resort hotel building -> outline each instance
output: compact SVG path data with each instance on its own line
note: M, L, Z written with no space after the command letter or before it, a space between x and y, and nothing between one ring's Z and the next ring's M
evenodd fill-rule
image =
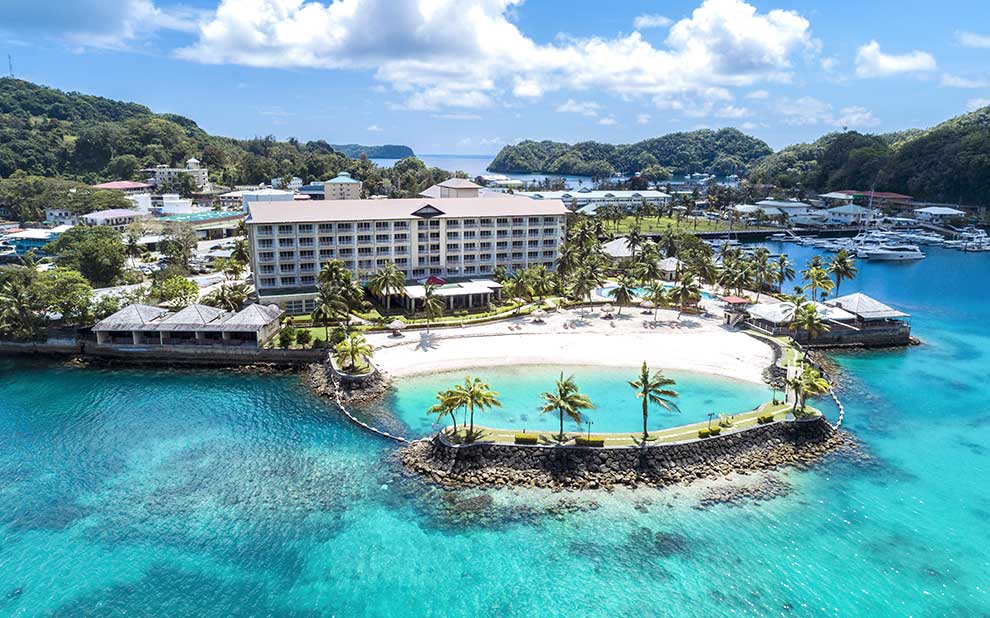
M484 306L500 287L489 279L498 265L512 272L537 264L554 269L565 232L565 218L569 212L559 200L535 200L504 194L498 196L364 200L330 200L250 204L247 221L251 259L260 303L277 304L290 314L312 311L317 290L317 276L324 265L336 258L362 283L391 261L403 272L409 285L403 293L405 306L414 309L421 290L414 284L439 283L450 308Z

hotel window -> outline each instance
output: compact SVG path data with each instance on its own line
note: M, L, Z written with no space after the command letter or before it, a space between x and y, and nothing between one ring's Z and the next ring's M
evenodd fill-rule
M433 241L438 241L440 238L440 233L438 232L431 232L429 235L430 240Z
M328 258L326 259L333 258L335 252L331 249L321 249L319 252L319 256L321 259Z
M294 251L279 251L279 260L294 260L296 255Z
M496 248L503 249L507 248L508 246L508 242L504 241L499 241L501 242L496 242Z
M408 237L408 235L404 233L399 233L401 234L395 234L393 238L394 243L395 242L403 242L407 241Z
M259 235L272 235L272 225L261 225L256 228Z
M333 231L333 224L329 223L322 223L318 225L318 231L321 233L328 233Z
M425 270L421 268L415 268L417 269L413 269L413 276L415 277L422 276L425 274Z
M279 238L278 243L278 247L294 247L294 238Z
M360 231L366 231L371 230L371 222L359 222L357 225L357 230Z
M525 222L524 218L520 217L514 217L512 220L513 225L521 225L525 223Z
M295 273L295 264L291 263L281 264L280 263L279 270L282 273Z
M506 260L507 258L507 254L503 252L504 253L497 253L496 255L496 259L501 262Z
M492 224L492 219L488 218L484 218L480 219L480 224L483 226L491 226Z
M272 239L262 239L257 242L258 248L272 248L273 244Z
M551 247L555 246L556 242L556 241L552 239L548 239L543 241L543 246L547 247Z
M553 235L557 232L555 228L544 228L543 231L544 235Z
M349 235L344 235L342 236L338 236L337 239L338 244L352 244L354 237Z
M539 257L539 252L535 251L531 251L527 253L528 258L531 259L535 259Z
M298 227L298 234L309 234L313 233L313 224L299 224Z
M480 237L483 238L491 238L492 234L491 230L482 230L480 233Z
M546 216L544 217L543 218L543 223L546 224L552 224L556 223L556 221L555 217L550 216Z
M452 255L447 258L448 263L455 264L459 262L460 261L460 257L456 255Z
M448 231L447 234L447 238L450 239L458 239L460 236L459 232L454 232Z
M394 246L393 250L396 255L406 254L408 252L408 248L405 244L400 246Z
M446 250L449 252L455 252L460 250L460 245L456 243L450 243L446 245Z
M378 243L389 243L390 241L390 235L388 234L377 234L375 238L377 244Z
M462 223L466 226L476 225L476 220L474 219L464 219Z
M472 251L476 249L476 243L464 243L462 248L466 251Z
M351 248L340 249L339 255L342 257L352 257L354 254L354 250Z
M299 240L299 246L314 246L316 240L312 237L300 237Z
M507 218L497 218L496 221L497 225L501 226L508 225L509 223L509 219Z
M532 248L534 247L538 247L541 241L537 240L529 240L527 244L527 246Z
M523 241L513 241L512 243L512 247L515 248L521 248L525 245Z
M408 258L399 258L395 260L395 264L398 266L406 266L408 263Z
M361 256L368 256L372 255L373 251L374 250L370 247L360 247L358 250L358 255Z
M384 267L388 263L388 259L379 259L376 261L376 265L380 268L380 267Z
M335 225L338 232L345 231L353 231L353 223L339 223Z
M333 245L333 238L329 236L319 236L319 242L320 246L329 246Z
M492 246L492 242L482 242L480 243L479 244L479 248L483 250L490 250Z
M259 259L261 262L274 261L274 252L263 252L259 254Z
M295 285L297 280L295 276L289 277L282 277L280 282L282 286L288 286Z
M519 252L513 252L512 255L512 259L515 260L519 260L523 258L523 253Z
M492 257L493 256L489 253L484 253L479 255L479 260L482 261L491 261Z
M303 285L313 285L316 281L316 277L313 275L308 275L300 277L300 283Z
M305 263L300 265L300 272L314 272L315 270L315 264L313 263Z
M300 259L312 259L314 256L314 251L312 250L303 250L299 252L299 255Z
M529 217L528 221L529 225L539 225L541 222L540 217Z
M467 274L471 274L475 273L475 269L476 270L474 266L466 266L464 272Z
M476 237L476 232L472 231L465 231L463 237L466 239L472 239Z
M375 223L375 226L376 230L389 230L390 226L389 222L384 221L380 221Z
M360 260L358 264L358 268L362 270L369 270L374 268L374 260Z
M278 234L293 234L293 225L278 225Z
M393 222L393 229L396 230L404 230L408 229L408 222L403 221Z
M524 237L526 236L526 234L525 230L513 230L513 234L511 235L515 238Z
M260 273L263 274L273 274L275 269L273 265L262 265L260 268Z
M391 252L391 247L377 247L375 251L376 255L389 255Z
M262 287L271 287L275 286L275 278L269 277L264 277L266 278L261 278L261 283Z
M369 234L362 234L357 236L358 243L363 244L372 243L372 236Z
M543 257L548 258L553 258L554 256L554 251L543 251Z

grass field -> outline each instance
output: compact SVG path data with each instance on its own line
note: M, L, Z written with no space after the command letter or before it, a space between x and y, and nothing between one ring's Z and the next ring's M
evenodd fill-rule
M676 218L662 217L659 220L655 217L640 219L639 224L641 232L651 234L664 232L668 229L685 232L730 232L730 222L721 220L710 221L705 218L682 218L679 222ZM629 216L618 222L617 226L611 223L607 223L607 230L616 232L619 236L626 232L637 223L634 217ZM735 231L770 229L754 226L749 228L737 221L731 228Z

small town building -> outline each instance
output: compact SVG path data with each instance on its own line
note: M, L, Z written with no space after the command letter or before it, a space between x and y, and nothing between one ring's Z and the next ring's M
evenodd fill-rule
M14 248L16 255L23 256L33 250L41 254L45 254L43 250L46 245L57 240L60 235L74 226L70 225L61 225L50 229L29 229L13 232L9 232L4 238L4 242L8 245Z
M614 205L629 209L645 203L658 206L666 206L670 201L670 195L662 191L650 190L593 190L585 187L574 191L552 191L520 192L516 194L536 200L560 200L573 211L592 216L601 205Z
M331 200L339 200L360 199L363 187L363 183L359 180L353 178L349 172L342 171L334 178L323 183L324 193L324 199Z
M98 211L84 215L79 218L82 225L93 227L96 226L102 226L111 227L119 231L123 231L126 226L136 221L146 218L148 215L139 211L128 209L110 209L108 210Z
M251 305L237 312L230 312L204 305L194 304L174 313L162 308L139 304L133 304L98 322L92 329L99 345L130 346L184 346L197 345L261 347L277 333L280 327L279 318L282 312L275 306Z
M45 215L45 222L54 225L66 225L73 226L78 224L79 215L63 207L47 207L44 209Z
M208 172L207 168L201 165L200 161L194 158L190 158L186 162L185 168L175 168L164 165L159 165L152 168L148 168L142 171L153 174L154 184L159 188L171 183L181 174L189 175L193 180L195 187L200 189L206 186L208 182Z
M294 176L290 178L287 186L284 186L284 178L271 178L271 187L275 189L279 189L293 191L299 190L304 184L301 178Z
M812 336L807 332L793 327L793 322L798 306L791 302L771 302L752 305L745 309L747 316L746 325L755 330L772 335L789 335L799 342L813 346L862 346L869 347L906 345L910 343L910 332L909 315L892 308L862 293L856 293L819 303L805 302L814 306L827 330Z
M825 212L827 219L826 224L831 225L860 225L869 221L872 217L872 210L852 203L848 203L843 205L830 208Z
M103 190L108 190L119 191L127 195L132 195L149 192L155 187L149 183L124 180L119 180L92 185L92 189Z
M460 178L451 178L439 183L431 186L420 193L420 196L430 198L478 198L481 186L469 180Z
M919 220L934 223L943 223L963 218L967 216L967 212L953 208L944 206L927 206L929 207L920 208L913 210L915 217Z
M502 285L492 280L484 279L475 279L449 283L442 279L431 277L425 282L436 286L434 292L446 302L448 310L469 309L487 307L494 301L501 300ZM426 285L409 285L404 287L403 292L406 308L411 311L418 311L422 309L422 302L425 297L426 291Z

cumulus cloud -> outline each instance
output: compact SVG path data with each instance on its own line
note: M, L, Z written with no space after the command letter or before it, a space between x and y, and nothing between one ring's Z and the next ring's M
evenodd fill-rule
M482 120L481 116L477 114L463 113L443 113L437 114L435 113L430 116L437 119L452 120L465 121Z
M612 116L609 116L601 118L597 121L597 124L605 126L614 126L618 124L616 119Z
M886 54L881 51L879 43L875 40L859 48L855 59L856 75L862 78L883 77L901 73L922 72L934 71L937 67L935 59L930 53L917 50L902 54Z
M857 106L843 107L836 113L831 104L809 96L805 96L795 99L784 98L777 102L774 110L785 124L797 126L823 125L836 127L865 128L876 126L881 123L871 111L863 107Z
M985 107L990 106L990 98L974 98L966 101L966 109L969 111L974 111L981 108Z
M366 130L370 132L382 132L383 130L381 127L376 124L371 124L373 125L368 126Z
M637 115L636 120L637 124L645 125L649 123L651 119L651 114L642 113Z
M727 105L719 108L714 112L714 116L722 118L742 118L750 115L750 110L744 107L739 107L731 105Z
M174 7L163 11L150 0L76 0L56 2L46 2L35 0L4 0L0 30L21 34L27 32L49 37L53 37L82 48L122 48L136 40L160 30L176 30L192 32L196 30L198 18L204 15L202 11L185 7Z
M940 86L971 89L986 88L990 87L990 79L983 78L981 79L964 77L946 73L941 76L940 82Z
M634 27L638 30L653 28L661 28L669 26L673 23L673 20L665 16L657 14L643 14L636 17L634 21Z
M558 112L569 113L574 113L586 116L593 117L597 116L600 109L601 105L595 102L589 101L577 101L573 99L568 99L565 103L558 105L554 110Z
M755 100L764 100L770 97L770 93L765 90L756 90L750 92L745 95L745 98Z
M956 39L959 44L966 47L977 48L990 48L990 35L986 35L963 31L958 31L956 34Z
M374 71L374 76L404 99L403 106L412 109L436 109L442 107L486 107L506 97L536 98L563 85L576 90L593 89L625 96L696 97L721 96L726 88L787 79L800 52L815 49L808 20L793 10L773 10L763 13L743 0L706 0L688 17L673 23L664 44L656 47L636 31L616 37L559 37L545 44L524 35L510 19L511 11L523 0L339 0L328 5L323 2L302 0L223 0L210 17L202 21L195 43L178 51L178 56L202 63L229 63L262 67L299 67Z

